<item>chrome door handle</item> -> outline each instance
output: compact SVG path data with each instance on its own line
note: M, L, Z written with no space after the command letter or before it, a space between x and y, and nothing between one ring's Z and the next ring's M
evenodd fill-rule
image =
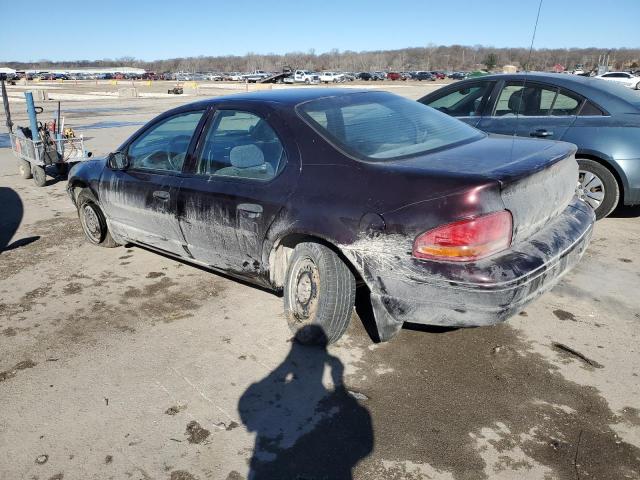
M548 131L544 129L537 129L537 130L530 132L530 136L543 138L548 137L553 135L553 131Z
M164 201L169 200L170 196L169 192L165 191L154 191L153 193L153 197L157 199L162 200Z

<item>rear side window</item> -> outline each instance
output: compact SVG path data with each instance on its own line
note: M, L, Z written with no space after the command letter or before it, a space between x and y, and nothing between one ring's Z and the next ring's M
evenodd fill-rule
M570 116L577 115L583 100L581 96L551 85L545 86L520 82L514 82L506 85L501 91L495 109L495 116Z
M576 115L582 102L582 98L570 92L560 89L555 99L551 112L551 115L556 116L571 116Z
M600 116L604 115L604 112L590 101L586 101L581 110L580 111L579 116Z
M354 157L368 160L381 161L390 160L424 153L446 147L483 138L484 134L460 121L417 102L385 92L367 92L323 98L300 104L295 108L299 115L335 147Z
M197 170L198 174L210 176L233 177L267 181L275 177L282 169L286 160L286 155L280 139L267 121L254 113L235 110L220 110L216 114L207 134L198 161Z

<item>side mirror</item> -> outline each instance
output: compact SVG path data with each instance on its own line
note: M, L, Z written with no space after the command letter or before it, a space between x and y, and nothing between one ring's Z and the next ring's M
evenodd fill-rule
M127 155L123 152L117 151L119 152L113 152L108 155L107 160L109 167L114 170L126 170L129 166L129 161Z

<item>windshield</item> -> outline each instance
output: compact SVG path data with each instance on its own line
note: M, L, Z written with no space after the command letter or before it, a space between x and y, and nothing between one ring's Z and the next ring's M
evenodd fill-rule
M460 121L417 102L385 92L364 92L323 98L299 104L296 109L300 116L337 148L357 158L378 161L391 160L425 153L431 151L483 138L484 134Z

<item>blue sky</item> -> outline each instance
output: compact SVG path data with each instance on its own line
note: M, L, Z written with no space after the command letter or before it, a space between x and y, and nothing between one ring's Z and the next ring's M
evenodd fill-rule
M441 44L483 45L499 47L529 47L539 0L458 0L454 1L360 0L270 0L266 1L234 0L221 1L181 0L66 0L61 2L0 0L0 61L96 59L130 56L147 60L186 56L305 51L314 49L318 54L332 49L361 51ZM535 44L536 48L573 47L640 48L640 0L544 0ZM34 34L26 37L30 25Z

